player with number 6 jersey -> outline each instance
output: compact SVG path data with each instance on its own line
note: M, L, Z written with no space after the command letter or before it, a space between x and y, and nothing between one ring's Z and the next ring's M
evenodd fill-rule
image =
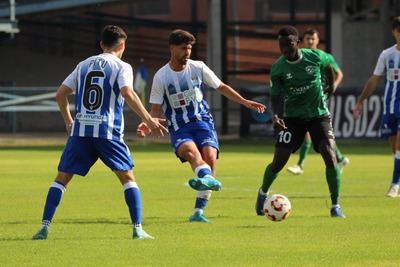
M121 60L125 47L126 34L119 26L109 25L103 28L100 45L104 53L89 58L79 63L72 73L66 78L57 91L56 98L69 136L60 160L57 177L49 189L43 213L41 229L33 236L33 240L40 240L47 239L51 222L69 183L75 174L85 176L96 161L100 158L116 175L119 179L124 191L125 201L127 205L132 222L134 239L154 239L142 229L142 214L141 195L132 170L134 165L128 148L123 140L124 123L123 114L123 105L125 100L134 112L135 111L154 133L163 135L168 130L161 124L159 119L153 118L145 109L139 98L133 90L133 72L131 66ZM75 92L75 117L73 120L69 107L68 96Z
M123 140L124 122L123 111L124 99L120 93L120 88L133 85L133 71L130 65L114 55L107 53L93 56L79 63L73 72L64 80L63 84L72 89L75 94L76 115L71 132L71 136L92 137L103 138L113 140Z

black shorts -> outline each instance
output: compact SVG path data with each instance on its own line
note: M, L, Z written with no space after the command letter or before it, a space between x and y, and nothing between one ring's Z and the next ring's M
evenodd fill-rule
M322 140L334 139L334 134L331 122L330 116L326 116L307 120L306 119L294 118L284 118L287 129L278 131L275 146L280 147L290 148L293 153L297 151L303 143L306 132L310 133L313 144L314 150L319 153L318 146Z

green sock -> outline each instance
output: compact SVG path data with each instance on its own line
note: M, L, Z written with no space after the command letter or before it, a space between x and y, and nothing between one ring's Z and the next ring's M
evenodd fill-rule
M337 162L339 162L343 161L344 157L340 150L338 146L336 144L336 154Z
M310 141L312 140L305 140L300 148L299 155L299 159L297 164L303 169L304 165L304 161L310 150L312 142Z
M335 168L326 168L326 178L328 185L331 197L332 205L337 205L339 202L339 196L341 185L341 174L340 169L337 165Z
M273 173L270 169L270 165L268 165L265 170L264 174L263 181L261 188L263 192L267 193L271 185L275 179L277 177L278 173Z

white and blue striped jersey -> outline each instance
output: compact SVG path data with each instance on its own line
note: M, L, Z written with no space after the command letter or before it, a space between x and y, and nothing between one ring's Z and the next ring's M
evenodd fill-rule
M176 131L189 122L202 121L206 121L213 123L212 117L209 111L209 107L207 102L204 98L204 91L206 86L216 89L223 83L204 62L200 61L188 60L186 67L181 71L177 72L171 69L169 62L156 72L153 81L150 99L151 104L161 104L168 123L170 130Z
M131 65L123 61L116 56L108 53L102 54L90 57L79 63L72 73L64 80L63 84L73 90L75 94L75 117L71 132L71 136L102 138L112 140L122 140L124 131L124 124L123 109L124 99L120 93L120 89L125 86L133 87L133 71Z
M386 80L384 96L384 110L383 114L394 114L398 117L400 117L400 52L395 45L387 49L383 50L378 59L377 64L374 71L374 75L381 76L386 75Z

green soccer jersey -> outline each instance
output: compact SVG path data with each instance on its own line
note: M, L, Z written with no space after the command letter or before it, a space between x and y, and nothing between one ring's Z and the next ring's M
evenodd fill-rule
M325 52L318 50L306 49L302 48L300 51L300 57L297 61L289 62L282 56L272 65L270 74L272 87L271 88L271 95L278 95L283 93L284 97L284 117L307 119L318 118L329 114L322 86L321 72L330 64L329 58Z

